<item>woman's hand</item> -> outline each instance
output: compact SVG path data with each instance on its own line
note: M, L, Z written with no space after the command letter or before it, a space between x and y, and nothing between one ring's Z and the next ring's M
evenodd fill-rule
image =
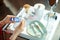
M10 18L14 18L16 16L11 15L8 15L2 20L5 24L9 23L13 23L15 21L11 21Z
M12 23L15 22L10 20L11 16L12 18L16 17L12 15L7 15L4 19L0 21L0 23L2 26L8 23Z
M15 40L22 31L24 30L25 26L25 20L22 20L22 21L15 29L13 33L9 39L11 40Z

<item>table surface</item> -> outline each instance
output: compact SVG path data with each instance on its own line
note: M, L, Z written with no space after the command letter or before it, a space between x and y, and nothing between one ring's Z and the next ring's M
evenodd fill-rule
M54 20L50 21L52 20L49 21L45 20L45 15L50 11L44 10L44 13L41 19L40 20L41 23L46 27L47 33L45 40L52 40L54 34L56 30L56 29L58 26L60 19L60 14L59 13L55 14L57 15L57 20ZM26 31L27 26L26 27L25 27L23 32L21 32L20 36L27 38L27 39L36 40L36 38L29 35ZM9 25L11 30L14 30L13 23L12 23ZM19 16L21 13L21 11L20 11L17 16ZM28 19L26 22L26 26L28 22ZM39 40L38 38L37 40ZM47 26L47 24L48 24L48 25Z

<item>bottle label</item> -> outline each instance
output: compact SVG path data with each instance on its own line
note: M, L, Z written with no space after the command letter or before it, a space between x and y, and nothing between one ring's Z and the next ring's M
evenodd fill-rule
M10 21L20 22L21 20L21 18L17 17L13 18L10 18Z

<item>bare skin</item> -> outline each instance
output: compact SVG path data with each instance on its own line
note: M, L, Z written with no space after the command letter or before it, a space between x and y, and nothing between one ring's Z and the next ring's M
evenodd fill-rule
M10 40L15 40L20 33L22 32L25 25L25 20L21 20L23 21L19 24L21 25L18 25L18 26L14 31L11 37L10 36Z
M0 22L2 25L2 26L8 23L13 23L13 21L10 21L11 16L12 18L16 17L12 15L7 15L4 19L0 21Z
M18 35L22 32L25 24L25 20L22 20L22 21L17 27L14 31L10 38L8 39L12 40L15 40ZM12 15L7 15L4 19L0 21L0 24L2 24L2 26L8 23L14 23L14 21L10 21L11 16L12 18L16 17Z

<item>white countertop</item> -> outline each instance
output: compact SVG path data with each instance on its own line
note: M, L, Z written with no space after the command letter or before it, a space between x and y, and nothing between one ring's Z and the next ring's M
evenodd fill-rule
M42 22L42 23L46 28L47 32L47 36L46 36L45 40L52 40L52 39L57 27L58 27L59 22L60 18L60 14L57 13L57 20L54 20L48 22L47 20L45 20L45 17L46 13L50 12L46 10L45 10L43 15L41 19L40 18L40 22ZM31 40L36 40L35 37L30 36L26 31L26 29L27 25L24 29L24 31L19 35L21 36ZM14 27L12 25L14 24L9 24L11 25L10 28L12 30L14 30ZM21 12L19 12L17 16L19 16ZM47 26L47 21L48 23L48 24ZM38 38L37 40L39 40Z

